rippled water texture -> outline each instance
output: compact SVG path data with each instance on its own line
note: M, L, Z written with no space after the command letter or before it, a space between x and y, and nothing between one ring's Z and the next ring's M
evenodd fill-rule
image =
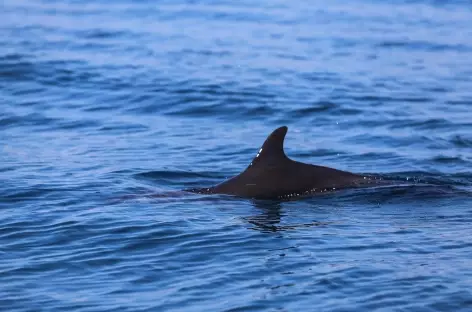
M188 0L158 1L51 1L3 0L0 11L0 311L472 311L472 8L469 1L336 1L192 1ZM243 170L253 158L267 135L281 124L289 126L285 151L294 159L358 173L378 174L405 182L394 186L342 192L286 202L256 201L225 196L186 194L178 190L213 185Z

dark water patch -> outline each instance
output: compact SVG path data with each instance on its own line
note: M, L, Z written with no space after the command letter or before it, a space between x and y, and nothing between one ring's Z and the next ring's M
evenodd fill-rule
M465 107L469 107L467 106L472 105L472 99L468 100L467 99L463 100L447 100L446 103L447 104L460 106L464 105Z
M176 86L176 87L173 91L175 94L182 95L201 93L203 93L211 95L216 95L227 92L226 91L224 85L218 84L212 84L200 85L196 82L186 81L185 83L184 81L184 86Z
M207 178L211 178L213 174L207 173L186 172L180 171L150 171L152 172L147 172L136 174L135 177L140 178L149 178L153 179L166 178L173 179L173 178L177 179L184 178L203 178L201 177Z
M363 134L360 134L347 137L342 141L348 143L363 144L367 145L375 139L377 146L381 146L397 148L405 148L410 146L419 145L428 145L429 148L444 148L444 144L438 144L438 140L421 135L412 135L405 137L394 137L390 135L377 135L373 134L369 135Z
M95 120L65 120L61 121L56 124L57 129L67 130L80 129L95 128L97 127L101 124Z
M269 105L247 105L229 102L225 105L220 103L210 104L211 105L206 104L190 107L192 108L182 108L175 110L172 109L164 114L171 116L177 116L198 118L198 117L202 118L208 115L219 116L222 118L230 120L236 116L240 118L247 117L245 118L255 119L272 116L278 111ZM185 101L204 101L199 98L192 99L187 98Z
M13 83L26 82L34 82L38 83L42 86L65 87L87 87L94 83L99 83L102 79L101 75L89 68L85 67L83 62L75 61L41 61L36 59L27 61L17 62L10 64L2 64L0 61L0 67L3 71L0 69L0 76ZM38 86L31 85L29 89L28 93L34 93L33 90L39 90L44 91Z
M370 162L377 159L382 158L386 158L399 160L403 157L399 156L396 152L366 152L368 153L357 154L359 155L354 155L349 158L354 161L356 160L366 162Z
M390 126L390 129L395 129L405 127L411 127L414 129L422 130L435 129L435 130L440 129L446 129L455 128L455 124L452 122L443 118L432 118L428 119L419 120L415 119L396 120L396 122Z
M455 147L460 148L471 148L472 146L472 138L466 137L468 136L455 135L454 136L450 138L450 141Z
M267 105L258 105L260 106L252 107L248 108L247 110L243 112L243 116L245 115L253 119L257 119L265 117L272 116L277 112L279 111L279 110Z
M8 55L0 58L0 81L6 81L6 82L22 80L31 80L34 76L34 65L31 60L27 57L22 55L12 54L14 55Z
M305 107L297 109L292 109L290 113L292 118L309 118L318 117L320 114L334 116L346 116L362 114L364 110L351 107L348 107L348 105L338 104L331 102L320 101L311 105L304 105L308 107Z
M296 110L293 111L293 117L303 117L310 114L323 112L330 111L337 109L338 107L339 106L334 103L328 102L322 102L314 104L312 107L307 108L303 108Z
M98 29L93 29L80 32L76 32L77 35L84 38L91 39L98 39L100 40L113 39L126 36L129 35L129 32L121 31L114 31L97 28Z
M431 42L427 41L411 40L406 40L402 41L385 41L377 44L376 47L382 48L393 49L397 48L401 49L410 50L415 50L437 52L448 51L461 52L466 53L472 51L472 47L468 45L462 44L444 44Z
M56 86L63 87L74 86L78 84L85 87L85 84L91 84L101 80L101 75L86 68L84 68L82 62L67 62L50 61L42 63L36 65L36 69L37 81L46 86Z
M295 60L304 61L308 60L308 58L304 56L289 54L276 54L275 56L280 58L285 59Z
M185 54L194 54L203 56L208 57L214 57L216 58L230 56L231 54L231 52L227 51L223 51L205 50L185 49L181 51L181 52Z
M446 175L448 174L437 173L422 171L410 171L406 172L390 173L386 175L381 176L386 179L401 180L408 182L409 181L420 183L424 183L436 185L451 186L461 186L472 185L472 175L466 172Z
M313 73L304 73L300 74L301 78L313 83L318 83L334 85L335 86L340 84L341 82L341 78L337 73L331 72L315 72Z
M99 105L94 105L90 107L87 107L83 108L83 111L88 112L102 112L113 111L117 109L116 105L113 103L109 103L111 104ZM103 129L107 129L110 127L103 127L105 128L100 128Z
M393 102L403 102L420 103L424 103L433 102L434 100L433 98L421 97L399 97L391 96L369 95L363 95L361 96L352 96L352 99L362 102L374 102L378 103Z
M12 54L7 54L0 56L0 62L3 64L14 64L25 59L27 59L32 56L29 56L24 54L16 53L10 53Z
M459 156L437 156L431 159L434 162L445 164L466 164L471 163Z
M215 172L203 172L171 171L150 171L152 172L147 172L136 174L135 173L134 177L139 180L143 180L149 182L154 185L164 185L162 184L171 185L186 185L186 187L190 187L198 185L201 187L203 187L211 185L221 181L228 178L221 173ZM167 195L164 192L163 196Z
M0 167L0 172L4 172L13 171L17 168L11 167ZM5 150L6 148L7 150L9 149L4 147L3 149Z
M177 116L198 117L204 117L209 114L214 115L227 115L231 109L218 103L216 104L207 104L195 106L188 108L181 108L175 111L170 111L165 114L172 116L173 115ZM192 98L188 97L183 100L187 103L202 102L206 100L199 97ZM237 108L234 108L232 111L234 112Z
M425 92L439 93L440 94L452 92L452 88L444 86L424 86L420 89Z
M397 183L387 179L386 181L394 182L390 185L358 189L350 189L338 192L330 195L326 195L322 200L330 199L340 203L345 203L349 205L364 203L373 206L366 208L369 211L379 209L388 209L383 207L388 207L391 205L396 205L406 202L411 205L428 207L428 205L438 205L442 203L446 204L450 202L450 198L461 198L466 201L472 197L472 190L463 190L457 187L453 187L449 185L437 185L414 181L410 181L402 182L400 179ZM406 209L402 211L397 211L393 213L401 215L410 210ZM306 199L310 201L321 199L316 198Z
M113 123L102 127L98 130L105 132L113 134L124 134L137 133L147 131L149 130L149 127L141 124L118 123Z
M35 187L37 188L26 190L19 190L10 194L2 195L1 201L3 202L7 202L14 203L29 200L33 201L37 200L57 191L57 190L53 189L43 188Z
M19 116L11 116L4 118L0 119L0 127L6 129L6 128L21 127L27 127L31 128L38 127L42 127L50 125L53 125L61 119L55 118L47 117L40 113L30 113L30 114Z
M280 219L272 220L274 221L268 220L265 216L261 218L255 217L248 217L243 219L250 224L249 229L259 231L263 233L270 233L286 231L300 230L306 228L318 227L323 226L328 226L331 224L328 222L322 222L314 221L305 223L280 225L277 223L280 223Z

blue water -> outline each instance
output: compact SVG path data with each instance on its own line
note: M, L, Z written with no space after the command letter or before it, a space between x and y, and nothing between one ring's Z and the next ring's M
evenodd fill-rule
M361 1L264 1L188 0L158 1L55 1L3 0L0 9L0 311L472 311L472 8L469 1ZM271 130L287 124L286 152L292 159L365 174L379 174L405 182L399 185L337 193L285 202L260 201L174 192L185 188L210 186L238 173L248 165Z

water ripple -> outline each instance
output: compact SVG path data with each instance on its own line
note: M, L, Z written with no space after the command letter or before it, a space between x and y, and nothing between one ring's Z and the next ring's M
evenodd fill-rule
M281 1L165 1L156 6L144 1L43 1L5 0L0 13L0 275L0 311L62 310L67 311L306 311L469 311L471 304L470 225L472 217L471 57L471 11L466 1L338 1L305 3ZM272 130L284 124L290 128L284 145L288 155L296 160L377 176L396 183L388 186L350 190L284 202L251 200L217 195L190 194L182 189L214 185L244 170Z

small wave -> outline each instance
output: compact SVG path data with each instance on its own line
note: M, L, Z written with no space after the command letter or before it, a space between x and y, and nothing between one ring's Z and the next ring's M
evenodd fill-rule
M34 78L34 64L31 56L20 54L8 54L0 57L0 80L14 81L15 82L19 80L28 80Z
M467 164L470 162L460 157L462 156L436 156L432 158L431 157L431 161L442 164Z
M53 125L60 121L60 119L56 118L47 117L40 113L30 113L22 116L16 115L11 115L6 117L0 118L0 129L4 129L16 127L25 127L27 128L32 127L36 127L41 126L41 127Z
M426 120L408 119L397 119L394 124L393 122L389 128L394 129L410 127L417 129L422 129L426 130L431 129L447 129L451 128L454 129L457 125L449 120L442 118L431 118Z
M80 32L76 32L77 35L84 38L89 39L98 39L102 40L111 38L115 38L122 37L128 34L127 32L123 31L116 31L101 29L91 29L93 30L89 30Z
M292 109L287 113L293 118L299 119L300 118L312 118L315 116L320 119L320 115L329 116L353 116L362 114L365 111L362 109L356 108L345 105L327 101L322 101L309 105L305 105L306 107L296 109Z
M205 186L215 184L225 178L222 174L218 173L206 172L202 173L198 172L178 171L151 171L135 174L134 177L139 180L146 181L154 185L167 186L165 187L174 186L180 188L186 188L198 186Z
M139 178L162 179L169 179L190 178L210 178L214 177L214 174L208 173L202 173L183 171L148 171L150 172L146 172L135 174L134 177Z
M448 140L456 147L461 148L471 148L472 146L472 138L469 138L464 135L454 135L453 137Z
M472 185L472 172L470 173L465 172L461 173L453 174L448 175L439 173L434 173L423 171L409 171L407 172L401 172L386 174L382 175L383 178L389 180L397 180L409 182L438 185L445 186L463 186Z
M392 49L393 48L400 48L408 50L433 51L437 52L440 51L468 52L472 52L472 47L464 44L446 44L438 43L427 41L414 40L394 41L384 41L377 44L376 43L376 47Z

